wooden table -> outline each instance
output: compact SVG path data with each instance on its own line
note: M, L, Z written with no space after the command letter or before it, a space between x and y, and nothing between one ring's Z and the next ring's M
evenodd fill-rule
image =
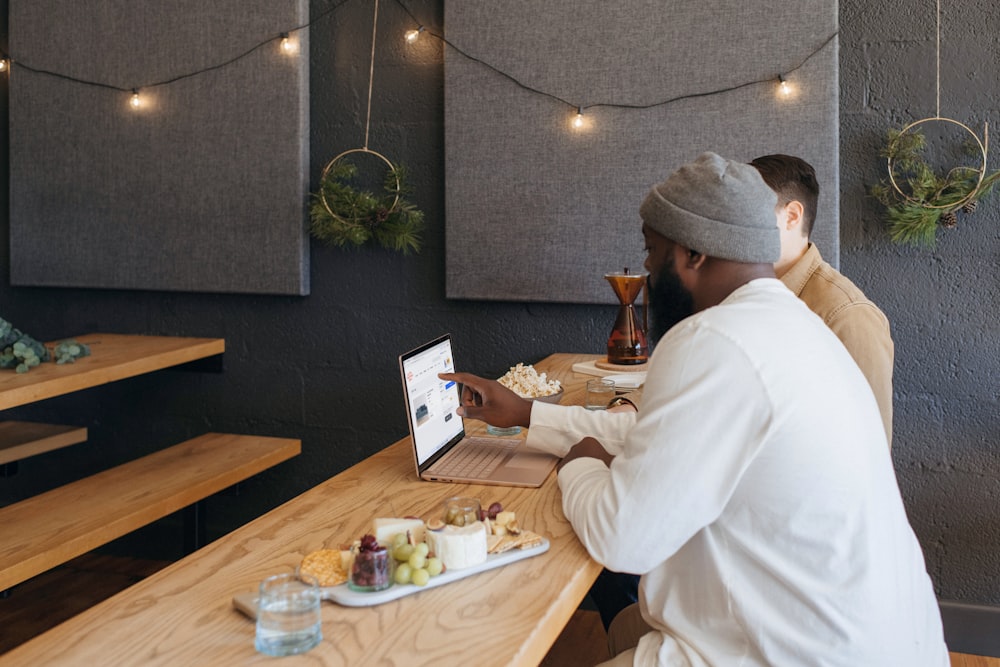
M45 362L20 375L12 369L0 371L0 411L206 358L218 356L224 352L224 339L132 335L97 333L76 337L76 341L90 345L91 355L66 364ZM85 441L87 437L87 428L26 422L0 421L0 465Z
M261 579L277 572L293 570L306 553L323 547L334 548L367 532L375 516L435 515L443 498L454 495L478 496L485 505L497 500L517 513L520 524L549 538L552 547L544 554L375 607L351 608L323 603L323 642L307 654L281 659L281 665L533 665L541 661L601 570L583 548L563 514L555 473L538 489L421 482L416 477L407 437L132 587L0 657L0 665L214 665L275 664L273 659L254 652L254 623L232 608L233 594L254 590ZM565 381L564 403L582 403L585 375L572 373L572 363L595 358L591 355L553 354L535 367Z
M0 373L0 410L11 408L66 394L224 353L224 339L210 338L147 336L98 333L80 336L75 339L90 346L91 356L80 358L75 363L61 364L45 362L20 375L12 371Z

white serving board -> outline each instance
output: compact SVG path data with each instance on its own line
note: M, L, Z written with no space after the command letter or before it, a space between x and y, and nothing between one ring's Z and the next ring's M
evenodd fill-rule
M543 537L540 545L523 549L515 549L498 554L489 554L485 563L458 570L450 570L430 579L427 585L421 587L413 584L394 584L385 590L374 592L362 592L351 590L347 584L321 588L321 596L338 604L351 607L372 606L384 603L440 586L489 570L542 554L550 548L550 541Z

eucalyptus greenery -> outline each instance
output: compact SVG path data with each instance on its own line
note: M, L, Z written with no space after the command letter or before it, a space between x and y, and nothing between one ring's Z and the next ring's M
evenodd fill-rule
M355 188L349 182L357 176L357 166L342 160L331 167L320 184L320 190L312 195L311 210L311 234L326 244L338 247L357 247L369 242L407 254L411 251L419 252L425 215L403 197L411 192L405 181L407 172L403 166L397 166L388 170L383 183L383 193L377 194Z
M923 158L927 140L921 132L889 129L887 145L880 154L892 162L893 176L900 188L909 193L907 197L903 197L890 182L882 181L869 190L885 207L890 237L894 242L922 247L934 247L938 226L953 227L957 221L957 212L968 214L973 212L979 199L990 192L1000 176L1000 170L987 174L979 181L979 170L973 167L961 166L953 168L942 176L937 175ZM978 146L970 144L963 147L973 156L979 153Z

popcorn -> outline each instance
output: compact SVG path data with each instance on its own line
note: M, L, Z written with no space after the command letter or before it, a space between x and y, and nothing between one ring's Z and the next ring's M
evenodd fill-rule
M546 373L538 374L531 364L527 365L519 363L509 369L505 375L498 379L499 383L516 393L523 398L534 398L553 395L559 393L562 389L560 380L547 380Z

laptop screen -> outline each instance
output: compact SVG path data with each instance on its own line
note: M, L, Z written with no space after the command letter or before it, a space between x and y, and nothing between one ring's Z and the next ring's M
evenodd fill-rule
M459 440L464 434L463 421L456 411L460 403L459 387L455 382L447 382L438 378L438 373L455 371L450 336L447 334L400 356L400 364L409 413L408 417L415 448L418 466L422 466L450 443Z

